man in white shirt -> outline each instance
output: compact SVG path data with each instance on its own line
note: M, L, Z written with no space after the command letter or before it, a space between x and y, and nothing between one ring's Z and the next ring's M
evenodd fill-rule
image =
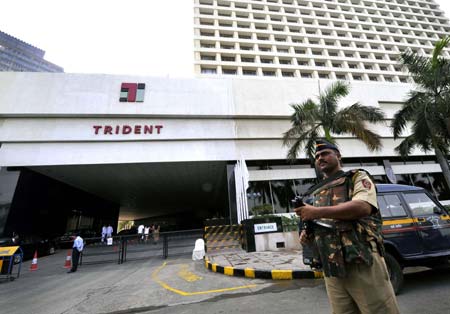
M113 228L110 223L107 228L106 234L107 232L107 238L111 238L112 236L113 230Z
M141 224L138 226L138 230L139 240L144 240L144 226L145 225Z
M76 233L76 238L75 236L72 252L72 267L68 273L72 273L76 271L78 265L80 254L82 251L84 247L84 242L82 238L80 237L78 233Z
M101 234L102 238L101 241L102 243L105 242L107 232L107 228L105 224L102 228L102 232Z

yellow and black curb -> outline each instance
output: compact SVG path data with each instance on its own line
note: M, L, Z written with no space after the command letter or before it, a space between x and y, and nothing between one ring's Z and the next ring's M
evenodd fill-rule
M231 266L221 266L215 263L211 263L209 260L205 259L205 267L210 270L214 272L221 273L225 275L252 278L266 279L281 280L304 279L310 279L323 278L322 272L309 270L257 270L250 268L235 268Z

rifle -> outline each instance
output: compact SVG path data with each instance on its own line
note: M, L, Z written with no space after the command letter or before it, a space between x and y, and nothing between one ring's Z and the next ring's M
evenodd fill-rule
M303 259L304 263L310 265L311 268L321 269L322 265L320 261L320 257L317 248L314 244L311 243L303 246ZM307 236L308 236L314 233L315 225L323 225L323 223L314 220L312 221L303 221L300 217L299 227L299 231L305 230ZM306 202L306 204L312 205L312 198L306 198L306 200L304 196L297 195L291 202L292 202L295 208L304 206ZM330 225L326 227L331 227Z
M301 230L305 230L307 234L307 235L312 234L314 229L314 225L319 225L326 228L334 228L334 226L320 220L302 221L302 219L299 228ZM306 198L305 200L305 196L297 195L291 202L293 203L294 207L295 208L305 206L305 204L312 205L313 203L312 199L310 198Z

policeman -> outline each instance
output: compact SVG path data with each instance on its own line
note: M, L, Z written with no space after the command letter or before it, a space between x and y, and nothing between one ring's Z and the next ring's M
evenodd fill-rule
M381 216L378 209L375 186L369 174L363 170L359 169L343 172L341 165L341 156L338 148L333 144L323 140L316 141L315 165L324 175L323 181L310 190L313 201L313 205L306 204L301 207L295 208L295 212L305 221L315 221L313 234L302 231L300 238L302 244L309 243L315 245L319 254L324 273L327 292L332 309L334 314L347 313L378 313L382 314L399 313L397 302L383 256L384 250L381 234Z

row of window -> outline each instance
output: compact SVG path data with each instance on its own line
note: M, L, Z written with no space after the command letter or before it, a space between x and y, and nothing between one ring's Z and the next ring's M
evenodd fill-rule
M271 57L259 57L259 62L254 56L240 56L240 62L246 63L265 64L292 65L303 66L307 67L311 66L320 67L355 69L373 70L402 72L402 67L399 65L380 64L378 63L370 64L350 62L345 63L340 61L330 60L299 59L293 58L280 58L277 60ZM200 59L204 61L239 62L236 55L218 55L220 56L206 54L202 54Z
M400 17L402 14L408 19L412 19L416 18L419 20L425 16L429 17L434 16L441 17L442 13L439 11L432 11L438 8L436 7L431 10L426 9L424 4L420 4L420 6L400 6L392 3L379 7L374 8L369 5L356 6L352 4L338 3L340 4L326 3L314 3L309 7L307 1L298 2L297 5L284 6L280 5L266 5L254 3L248 3L234 2L234 8L231 2L217 1L217 8L240 10L250 10L260 12L282 13L291 14L297 14L298 10L302 10L305 12L313 10L317 12L328 12L339 11L359 14L363 14ZM214 2L211 0L200 0L199 4L203 6L214 6Z
M344 58L355 58L371 60L375 60L398 61L398 53L391 47L384 47L384 51L380 50L380 53L357 51L351 48L366 49L368 47L359 47L359 45L351 46L341 45L341 47L348 47L348 49L328 49L309 47L311 48L299 48L286 46L266 45L262 44L256 45L245 43L221 42L216 46L216 42L210 42L200 41L200 48L213 49L233 50L250 51L270 52L270 53L303 55L312 56L324 56ZM415 49L410 49L413 51L419 53L431 54L432 50L430 49L422 49L422 51ZM449 55L449 51L444 51L443 53L444 57Z
M323 72L286 70L278 71L274 69L263 69L259 70L255 68L242 68L242 75L247 76L255 76L278 77L294 77L309 78L332 79L334 78L331 72ZM376 81L397 82L408 83L409 81L407 76L400 76L402 77L395 76L369 75L362 73L350 73L342 74L334 73L335 78L339 80ZM220 74L217 68L215 67L202 66L200 73L211 75ZM222 67L221 74L228 75L240 75L239 68Z
M218 28L248 29L253 32L254 31L289 32L294 33L309 32L316 33L319 29L326 32L331 32L331 29L339 30L344 33L344 38L346 33L354 31L371 31L376 33L395 34L406 35L420 37L437 37L436 32L450 32L450 27L446 26L439 26L428 24L417 24L413 27L390 27L395 25L388 23L382 23L378 26L375 24L371 25L358 23L359 22L349 21L344 22L327 20L314 22L314 20L299 19L299 21L290 21L284 22L272 19L270 21L276 23L246 22L241 22L229 20L219 20L200 18L200 25L205 26L212 26Z
M392 0L383 2L377 1L340 0L326 0L327 4L321 1L295 0L284 0L280 1L274 0L258 0L244 1L216 0L217 5L225 7L246 8L253 5L262 5L266 4L269 6L296 6L305 7L310 6L316 8L321 8L324 6L348 5L354 7L365 7L369 8L394 10L395 7L399 7L407 9L422 10L428 12L432 12L427 9L437 10L438 6L432 2L428 4L426 1L398 1ZM215 0L199 0L198 3L204 5L213 5Z
M341 47L350 47L354 41L354 47L359 48L392 50L394 46L414 45L421 46L428 46L430 53L437 38L434 38L433 41L409 38L398 36L387 37L378 35L354 33L334 32L327 32L322 30L318 36L317 31L306 36L298 35L282 35L276 34L258 33L231 31L225 31L201 30L199 34L204 37L227 38L250 40L268 41L272 41L298 44L305 43L320 45L335 46L339 43ZM341 37L342 39L335 40L336 37Z
M412 7L417 6L423 8L437 9L437 5L433 3L433 0L407 1L409 0L391 0L383 2L379 1L349 0L324 0L330 3L335 3L355 5L371 7L384 8L390 5L396 4L403 5L411 6ZM231 0L235 3L235 5L242 6L249 2L256 2L272 4L285 5L308 5L308 0L257 0L239 1ZM225 6L230 5L231 1L229 0L217 0ZM312 4L314 7L320 5L320 1L313 1ZM206 0L207 3L212 3L214 0ZM205 2L205 1L200 0L200 3ZM225 3L228 1L229 4Z
M252 19L256 21L261 21L272 20L281 22L285 16L284 22L297 23L299 18L308 20L308 18L315 19L319 21L333 19L346 20L362 22L376 23L394 25L409 27L419 27L427 24L421 24L421 22L428 23L445 24L446 20L445 18L436 18L435 15L419 16L391 12L387 13L382 12L373 16L367 16L367 14L357 12L339 11L315 11L311 9L309 10L295 10L289 11L285 9L284 12L266 12L262 13L250 11L217 10L217 16L224 17L242 19ZM215 10L202 8L199 11L200 15L211 16L215 16Z

